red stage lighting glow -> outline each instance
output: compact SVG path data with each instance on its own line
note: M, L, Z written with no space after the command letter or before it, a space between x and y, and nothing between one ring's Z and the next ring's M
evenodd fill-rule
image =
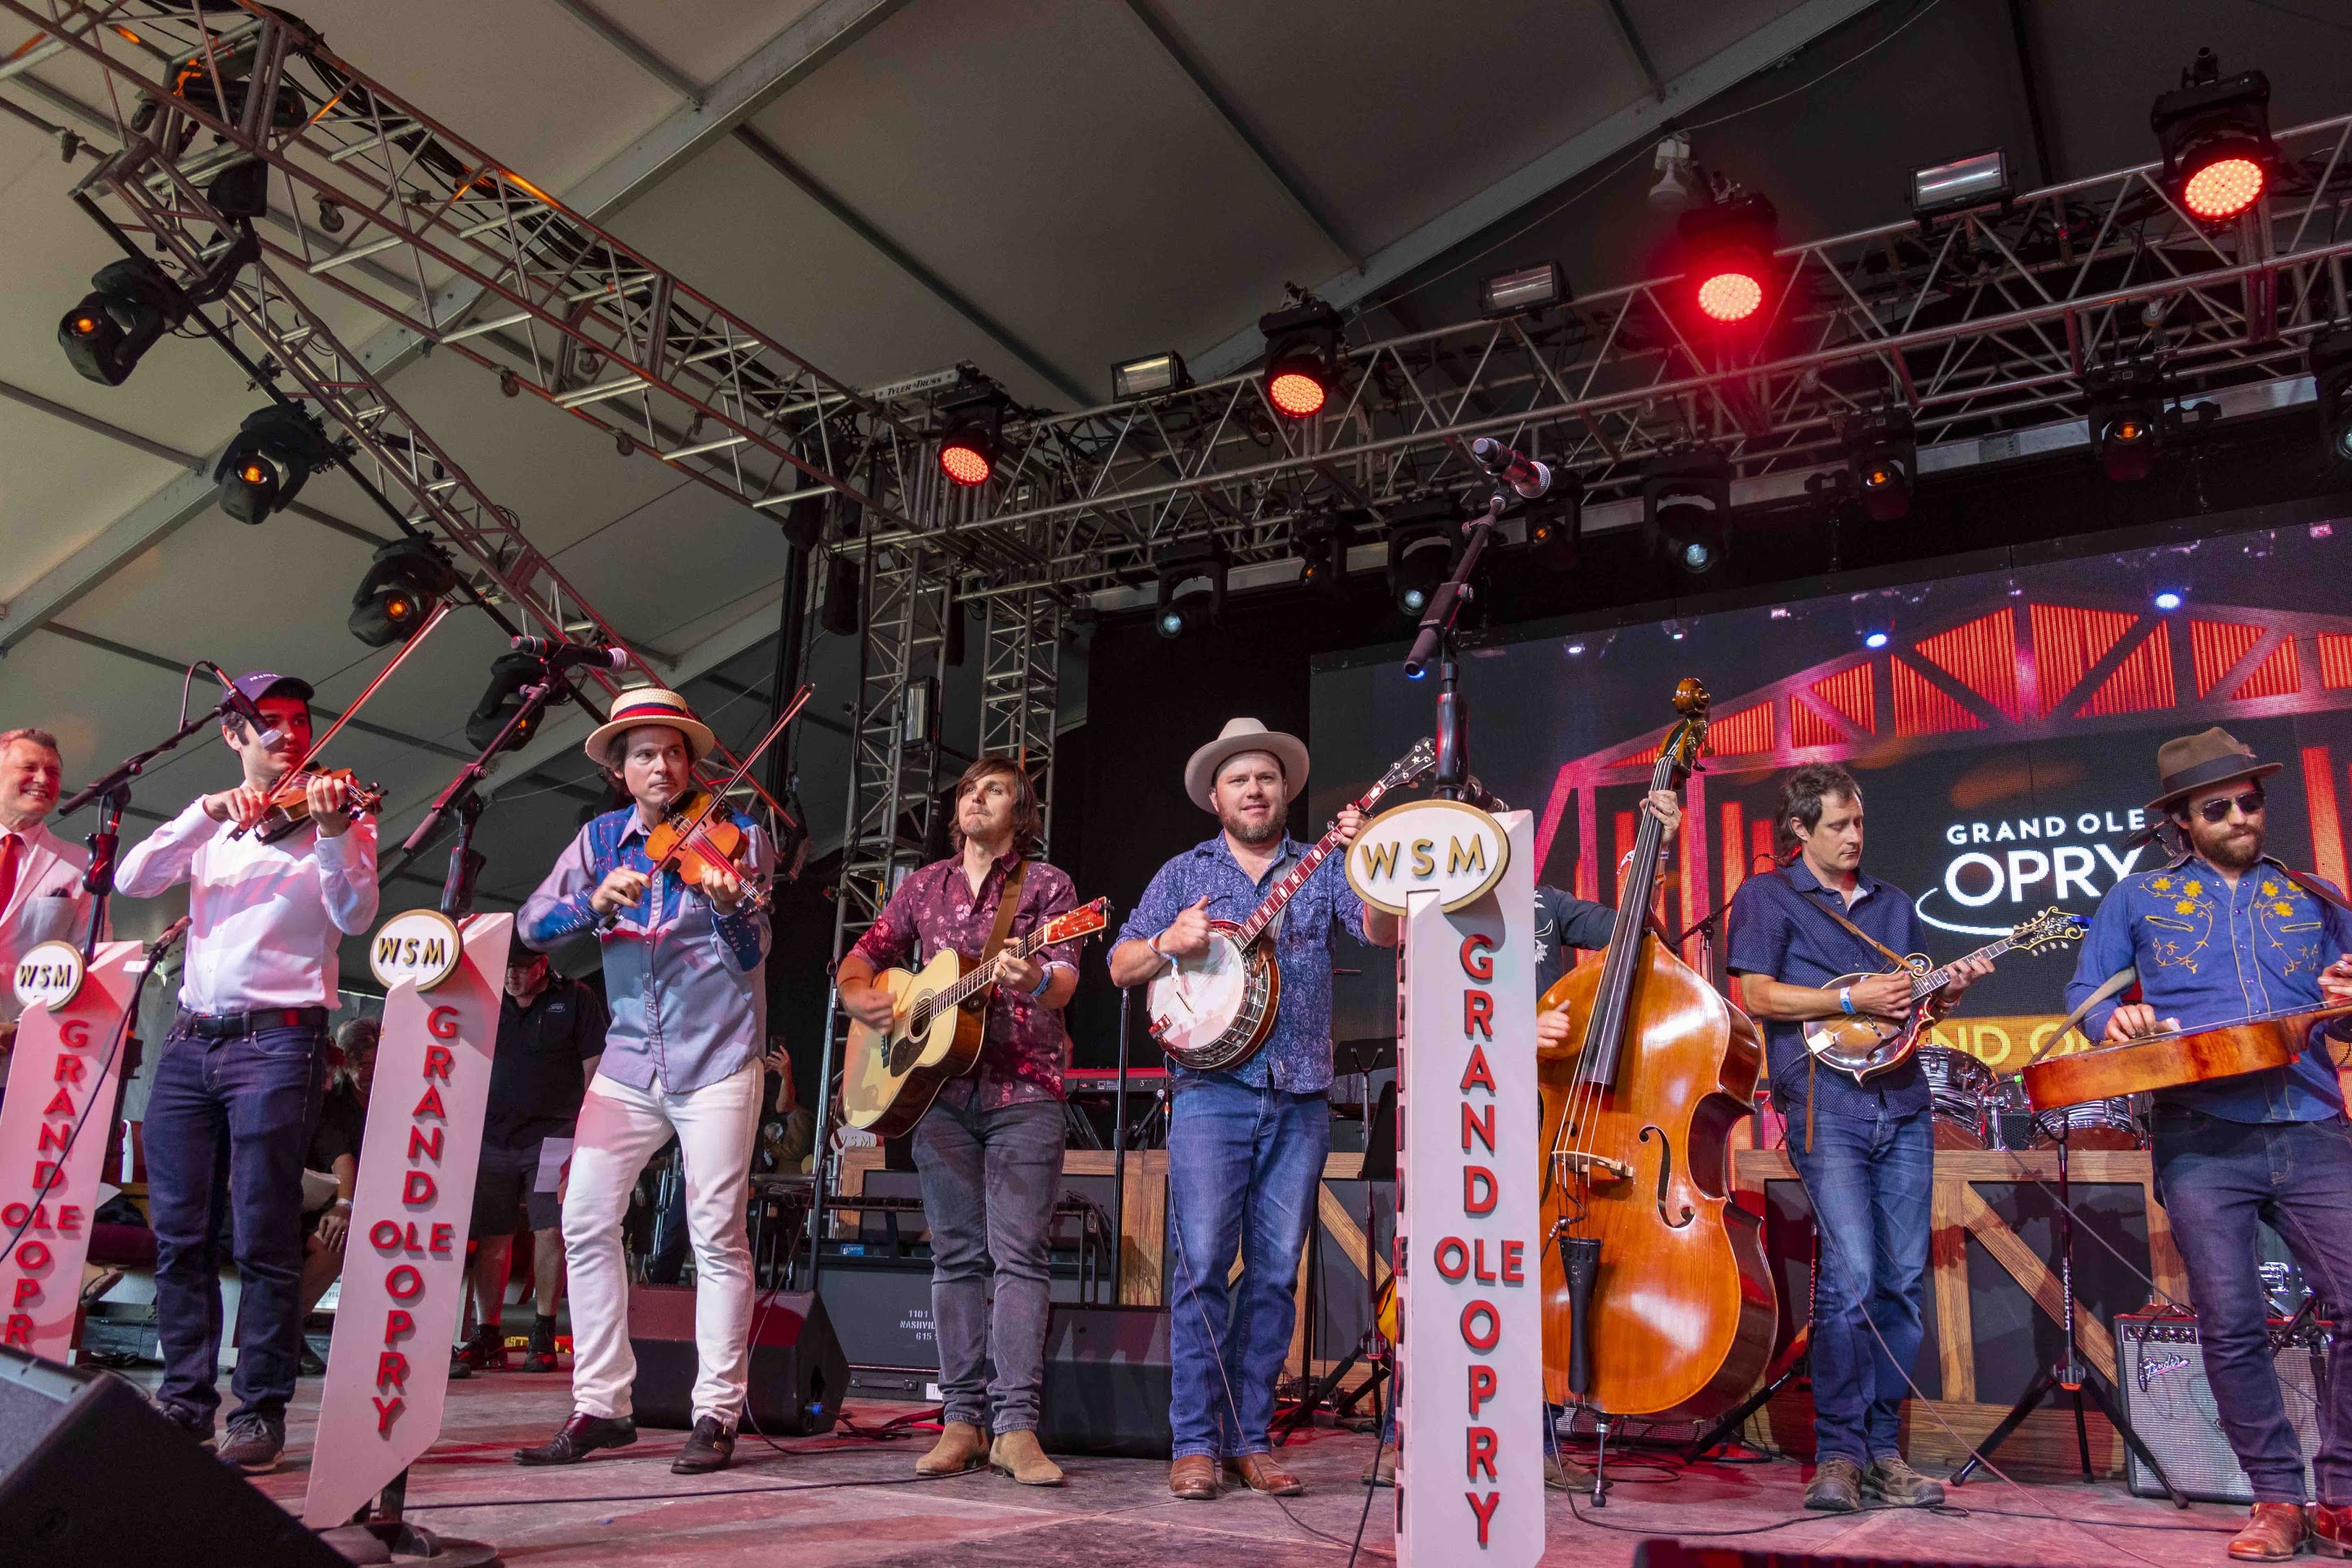
M988 456L974 446L957 441L949 441L940 446L939 457L940 467L948 479L960 486L976 487L985 483L992 475L992 465Z
M1268 383L1268 396L1276 409L1289 418L1305 418L1313 416L1324 406L1328 395L1327 389L1320 380L1300 370L1287 369L1276 373Z
M2193 216L2205 221L2219 221L2235 217L2254 205L2263 193L2267 175L2262 163L2252 158L2234 154L2218 158L2192 171L2182 187L2182 203Z
M1760 308L1763 299L1762 283L1750 273L1727 269L1707 277L1699 284L1696 298L1699 310L1712 320L1727 324L1746 321Z

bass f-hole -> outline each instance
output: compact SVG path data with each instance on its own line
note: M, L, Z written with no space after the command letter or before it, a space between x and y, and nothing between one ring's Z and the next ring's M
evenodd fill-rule
M1654 1139L1659 1146L1655 1202L1660 1219L1671 1228L1679 1229L1690 1224L1696 1218L1696 1210L1684 1205L1679 1219L1673 1217L1669 1211L1667 1198L1672 1177L1673 1153L1671 1142L1663 1130L1653 1123L1643 1126L1638 1140L1646 1145Z

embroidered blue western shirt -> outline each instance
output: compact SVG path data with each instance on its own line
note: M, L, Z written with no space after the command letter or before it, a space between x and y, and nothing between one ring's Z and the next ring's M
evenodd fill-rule
M1276 1020L1265 1043L1249 1060L1222 1075L1253 1087L1318 1094L1328 1089L1333 1078L1330 1030L1333 934L1339 930L1363 942L1362 905L1346 880L1341 858L1335 854L1317 868L1288 902L1274 939L1281 989ZM1261 879L1254 879L1241 868L1221 833L1167 862L1154 876L1121 931L1119 940L1149 941L1171 923L1179 912L1206 895L1208 918L1238 923L1253 913L1275 880L1304 854L1304 847L1286 836L1278 857ZM1177 1088L1185 1080L1204 1076L1170 1064Z
M1832 908L1886 947L1905 955L1926 951L1925 931L1907 894L1864 873L1858 873L1858 897L1846 906L1837 891L1822 884L1801 858L1784 872L1749 878L1737 890L1729 916L1728 968L1736 973L1757 973L1794 985L1821 988L1844 974L1888 970L1888 959L1840 927L1828 912ZM1883 1110L1898 1116L1927 1109L1930 1091L1915 1057L1861 1083L1833 1068L1814 1068L1803 1042L1801 1023L1759 1019L1763 1026L1772 1089L1777 1108L1795 1125L1801 1121L1811 1090L1817 1112L1874 1117Z
M2322 1005L2317 974L2352 949L2352 918L2313 897L2283 874L2281 864L2267 858L2240 876L2235 887L2201 858L2186 855L2168 865L2126 878L2101 900L2066 994L2070 1012L2117 970L2137 966L2141 997L2162 1017L2193 1027ZM2228 1121L2245 1122L2317 1121L2343 1114L2344 1103L2336 1075L2320 1042L2324 1028L2315 1025L2302 1058L2284 1068L2158 1092L2158 1099ZM2091 1041L2099 1042L2121 997L2094 1006L2081 1026Z
M772 934L764 910L720 917L698 890L688 890L676 876L664 875L600 935L610 1021L599 1074L633 1088L682 1093L721 1081L760 1057L765 1041L764 960ZM607 874L619 867L650 872L646 831L634 806L601 815L585 825L518 914L517 928L524 946L543 952L600 924L590 898ZM773 872L773 850L763 829L737 818L750 832L752 888L766 887Z

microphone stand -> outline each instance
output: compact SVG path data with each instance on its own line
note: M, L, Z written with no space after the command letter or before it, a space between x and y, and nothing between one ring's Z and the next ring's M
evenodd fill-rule
M569 691L551 670L522 690L518 707L488 746L464 766L427 810L423 819L402 845L402 858L387 875L394 875L407 866L422 850L450 812L457 812L459 824L442 894L441 911L456 921L472 912L476 881L487 858L472 847L472 833L485 805L475 791L488 772L489 762L506 748L521 727L533 723L548 703Z
M1499 487L1488 500L1485 512L1464 526L1467 542L1451 577L1432 595L1419 626L1419 634L1403 664L1407 678L1420 679L1433 658L1438 663L1440 677L1435 734L1437 756L1433 794L1439 799L1460 800L1469 775L1466 700L1459 693L1456 651L1456 625L1462 606L1475 596L1471 581L1509 496Z

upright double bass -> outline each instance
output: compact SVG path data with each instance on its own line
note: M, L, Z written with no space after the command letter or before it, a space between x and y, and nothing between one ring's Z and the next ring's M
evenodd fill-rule
M1727 1133L1749 1111L1763 1058L1760 1035L1749 1018L1675 953L1652 927L1649 901L1663 848L1663 825L1645 811L1620 883L1623 890L1604 963L1570 971L1543 995L1543 1009L1570 1008L1570 1039L1539 1052L1546 1388L1551 1403L1582 1405L1607 1421L1624 1415L1706 1420L1744 1396L1765 1369L1777 1311L1756 1217L1729 1204ZM1674 698L1680 718L1659 753L1650 787L1677 789L1692 769L1706 731L1708 696L1696 679L1684 679Z

